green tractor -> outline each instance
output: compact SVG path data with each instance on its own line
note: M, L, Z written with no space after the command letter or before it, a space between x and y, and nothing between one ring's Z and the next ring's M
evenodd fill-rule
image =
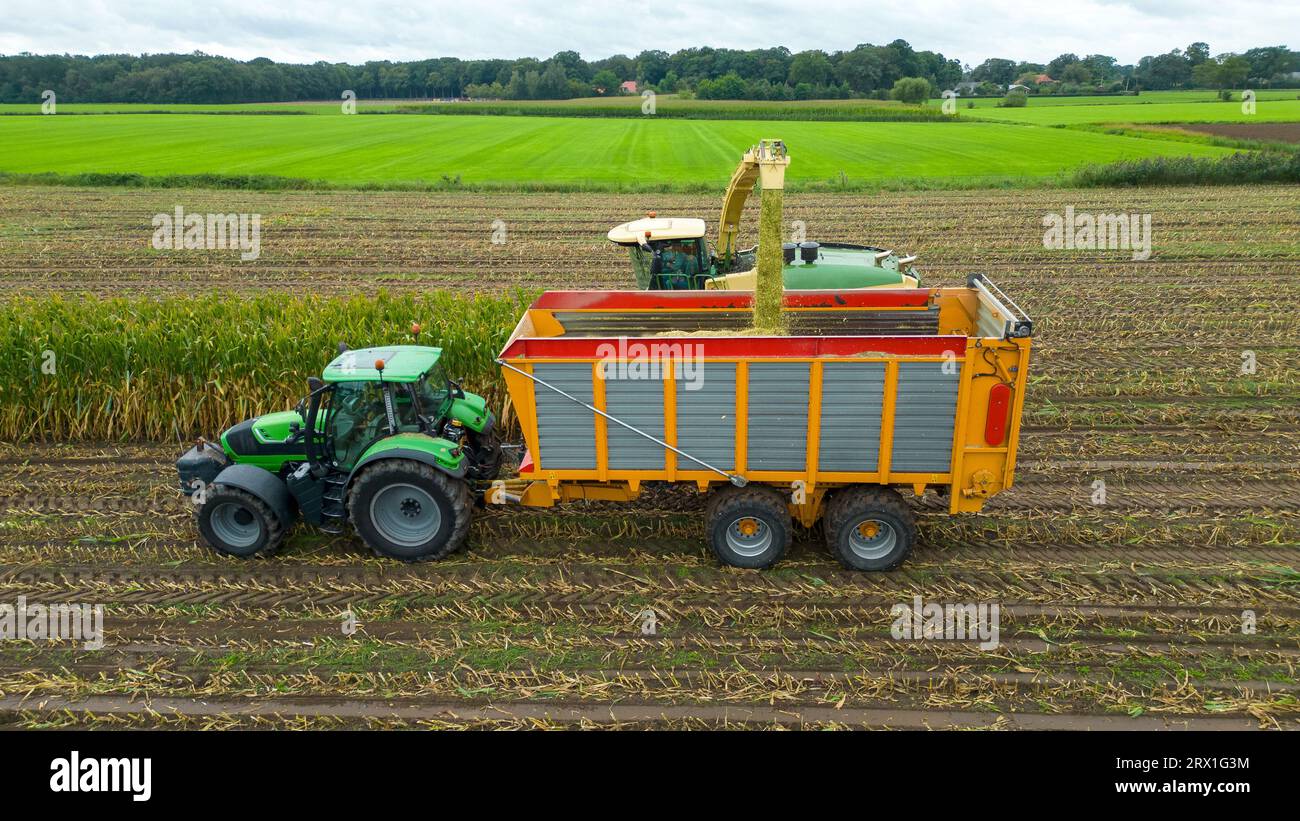
M268 414L235 425L220 435L220 445L201 440L177 461L181 488L197 506L197 524L202 538L220 553L241 557L274 552L297 519L337 534L348 520L374 553L408 562L440 558L463 546L471 518L471 483L496 479L503 458L494 418L483 397L467 392L444 374L439 348L411 344L351 351L343 344L321 378L310 377L308 394L294 410Z

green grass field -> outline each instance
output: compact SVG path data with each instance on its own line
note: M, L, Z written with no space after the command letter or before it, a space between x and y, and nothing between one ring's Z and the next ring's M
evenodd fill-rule
M789 176L792 185L837 179L842 172L850 182L949 178L989 180L1049 176L1082 164L1171 155L1215 157L1232 153L1220 147L1062 129L1037 128L994 123L884 123L586 119L474 116L291 117L140 114L134 116L0 117L0 138L8 149L0 158L0 172L272 175L321 180L343 185L429 181L459 174L465 184L556 186L599 188L706 185L723 187L743 149L761 138L777 136L787 141L795 160Z
M1120 105L1186 103L1205 103L1216 104L1220 102L1216 92L1211 90L1172 90L1168 91L1145 91L1138 95L1107 95L1073 96L1039 95L1030 97L1030 104L1036 106ZM1296 100L1300 93L1300 89L1256 90L1256 100ZM1002 97L983 97L976 99L977 107L994 107L1001 101ZM1234 91L1234 101L1239 99L1240 91Z
M147 103L58 103L57 112L68 114L212 113L228 114L245 113L302 113L322 115L342 115L342 100L271 103L208 104ZM435 106L450 112L478 109L494 109L504 106L523 109L622 109L639 112L644 101L639 95L622 95L613 97L597 97L562 100L481 101L446 103L416 99L374 100L358 100L356 106L359 112L389 112L403 108ZM787 101L703 100L681 98L676 95L659 95L656 101L658 111L683 110L708 111L749 110L772 112L824 109L847 110L906 108L899 102L863 99ZM0 103L0 114L40 114L40 101L29 104Z
M867 99L849 99L778 101L752 100L710 100L686 98L673 94L661 94L656 97L657 110L674 109L738 109L795 110L811 108L834 108L851 109L901 107L905 105L895 101ZM454 109L481 106L491 107L505 104L522 107L546 107L561 106L573 108L624 108L640 110L644 99L639 95L626 94L609 97L592 97L555 100L484 101L445 103L428 103ZM376 101L387 106L395 101Z
M1300 121L1300 99L1290 99L1257 99L1255 114L1244 114L1241 102L1132 102L1135 98L1106 98L1126 100L1130 102L1109 104L1085 103L1070 105L1048 98L1030 98L1024 108L998 108L994 101L979 100L974 110L959 106L959 114L964 118L974 118L1041 125L1069 125L1111 123L1185 123L1240 122L1247 123ZM1081 100L1098 98L1075 98Z
M657 98L655 114L665 118L722 119L829 120L835 121L870 120L938 120L944 117L937 107L924 108L897 102L865 99L786 101L710 100L683 99L675 95L662 95ZM420 100L363 100L356 103L356 113L451 114L610 117L641 117L643 101L639 94L613 97L560 100L482 101L449 103ZM287 103L204 104L92 103L62 103L57 106L57 113L66 115L175 113L187 114L343 115L341 101L304 101ZM39 104L0 104L0 115L38 115L42 113Z
M341 114L341 103L318 101L283 103L199 104L153 103L57 103L58 114L132 114L155 113L208 113L229 114L252 113L327 114ZM41 104L37 102L32 104L14 103L0 104L0 115L41 115ZM359 108L390 111L409 101L366 101L358 103Z
M1173 116L1173 121L1224 121L1225 112L1240 111L1240 102L1220 102L1213 90L1145 92L1138 96L1032 96L1026 109L999 109L1000 97L974 98L975 109L967 109L967 99L959 100L959 116L992 116L1002 119L1026 118L1030 122L1151 122ZM695 113L753 111L765 115L799 114L814 111L845 113L907 107L897 102L866 99L789 101L699 100L664 94L657 97L657 112L687 111ZM210 104L141 103L59 103L58 112L69 114L112 113L122 114L157 113L271 113L341 115L341 100L272 103ZM523 110L534 109L610 110L639 112L643 101L638 94L611 97L558 100L489 101L445 103L404 99L356 101L358 112L386 112L430 106L449 112L507 107ZM1300 89L1256 90L1257 102L1271 104L1257 111L1257 119L1266 113L1269 119L1291 121L1299 119ZM22 104L0 104L0 115L41 113L40 101ZM1041 113L1044 108L1085 108L1070 115ZM929 107L938 108L941 100L930 100Z

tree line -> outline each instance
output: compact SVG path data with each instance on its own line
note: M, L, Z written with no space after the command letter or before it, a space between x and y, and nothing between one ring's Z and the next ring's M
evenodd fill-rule
M1257 47L1240 54L1226 53L1212 56L1208 43L1197 42L1164 54L1143 57L1134 65L1121 65L1115 58L1105 55L1089 55L1082 57L1072 53L1062 54L1047 63L1017 62L1009 59L991 58L972 69L967 76L968 81L1004 88L1013 85L1023 85L1031 89L1046 84L1062 92L1162 90L1197 88L1239 88L1251 83L1260 87L1300 87L1300 53L1283 46ZM1039 82L1044 75L1051 79L1046 83Z
M0 55L0 103L39 103L43 90L54 89L60 102L183 103L206 104L338 99L343 90L353 90L359 98L428 98L559 99L620 94L627 80L663 93L679 92L705 99L815 99L889 96L901 80L924 80L929 97L965 81L992 94L1018 82L1060 93L1176 88L1298 85L1294 73L1300 70L1300 54L1283 46L1254 48L1240 54L1211 55L1205 42L1142 59L1135 65L1121 65L1111 56L1064 54L1045 64L993 58L972 68L934 51L918 51L900 38L882 47L865 43L844 51L807 50L795 53L784 47L751 50L692 48L670 53L656 50L589 61L573 51L562 51L545 60L532 58L464 60L450 57L400 62L286 64L264 58L242 61L202 53L134 55Z

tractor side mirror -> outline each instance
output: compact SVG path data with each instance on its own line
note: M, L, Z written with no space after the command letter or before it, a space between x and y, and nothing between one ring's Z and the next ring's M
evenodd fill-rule
M325 387L325 383L319 378L314 376L308 377L308 387L310 393L315 393Z
M340 341L337 346L337 351L340 356L350 350L350 347L344 342Z

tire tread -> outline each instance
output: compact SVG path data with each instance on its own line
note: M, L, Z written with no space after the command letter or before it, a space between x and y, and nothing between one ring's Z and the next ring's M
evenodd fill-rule
M769 512L778 526L775 535L780 548L770 560L759 566L750 569L760 569L772 566L784 555L792 542L793 530L788 507L780 493L771 487L750 485L745 487L726 486L716 491L706 507L706 529L710 548L716 559L723 564L737 566L719 549L715 534L715 527L721 522L729 519L746 508L756 508Z
M376 483L385 484L400 477L409 478L409 473L414 473L421 479L435 486L449 502L454 519L453 528L447 540L435 551L416 557L402 557L384 553L372 545L367 544L376 555L408 562L420 562L441 559L463 548L466 543L472 516L472 500L468 484L447 475L426 464L408 459L382 459L367 468L352 482L348 497L348 516L356 529L358 518L358 501L367 486Z
M847 569L862 572L863 568L853 567L837 548L840 532L850 518L860 515L864 510L874 510L891 515L901 523L904 532L898 534L903 543L903 548L889 564L871 570L872 572L896 569L910 554L917 538L915 519L911 509L899 493L891 488L880 486L855 485L837 491L828 503L823 521L828 548Z
M223 484L214 484L207 491L208 495L204 502L204 507L212 503L213 499L220 496L231 497L258 513L266 524L267 536L264 546L253 553L245 554L235 553L222 549L205 535L202 528L198 527L202 541L219 554L239 558L250 558L261 555L265 556L274 555L282 546L287 531L271 508L258 497L240 488Z

